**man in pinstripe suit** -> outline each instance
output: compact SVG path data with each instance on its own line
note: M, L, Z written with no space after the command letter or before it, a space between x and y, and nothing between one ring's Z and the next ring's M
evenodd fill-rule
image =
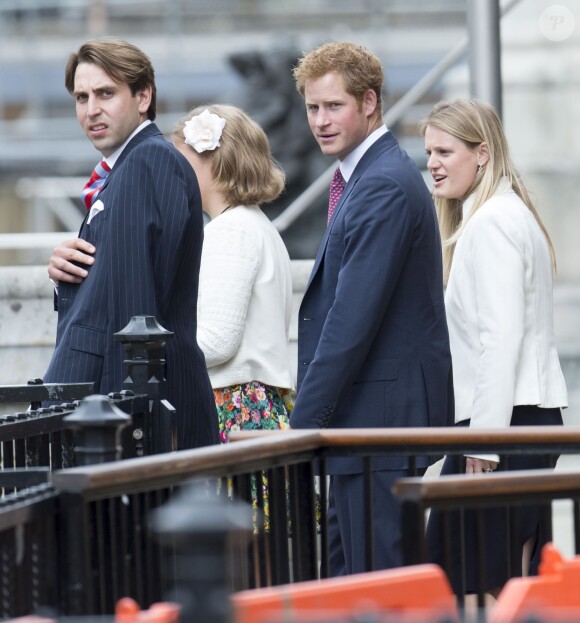
M178 448L203 446L218 442L216 409L203 355L196 341L196 311L199 267L203 235L201 199L195 174L186 159L166 140L153 122L156 115L156 91L153 68L148 57L138 48L119 39L90 40L68 58L64 84L75 100L77 117L88 138L103 156L110 172L94 198L77 238L63 243L53 251L48 274L57 284L58 325L55 351L44 378L45 382L94 382L96 392L103 394L120 390L123 384L122 346L112 338L134 315L154 315L163 327L174 332L166 347L168 398L178 412Z

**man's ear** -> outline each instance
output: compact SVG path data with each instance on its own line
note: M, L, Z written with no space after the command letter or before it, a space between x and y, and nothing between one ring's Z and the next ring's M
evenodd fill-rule
M151 103L152 95L152 86L150 85L136 92L136 96L139 101L139 113L145 115L146 115L148 110Z
M377 96L374 90L370 89L363 95L362 103L362 107L367 117L372 116L376 110L377 106Z

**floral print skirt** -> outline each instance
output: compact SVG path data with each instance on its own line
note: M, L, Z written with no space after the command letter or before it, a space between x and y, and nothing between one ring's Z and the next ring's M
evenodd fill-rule
M218 414L220 441L224 443L228 442L229 431L242 430L281 430L289 427L289 417L293 407L293 403L290 390L274 387L255 381L247 383L213 390ZM267 476L263 472L262 477L262 501L263 507L262 522L258 520L258 500L257 479L252 477L251 487L252 491L252 505L254 509L254 533L258 533L258 525L262 523L265 531L269 532L270 527ZM232 483L228 480L228 494L232 496Z
M220 441L225 443L231 430L272 430L289 428L289 417L293 407L293 403L290 390L286 389L273 387L256 381L213 390L218 414Z

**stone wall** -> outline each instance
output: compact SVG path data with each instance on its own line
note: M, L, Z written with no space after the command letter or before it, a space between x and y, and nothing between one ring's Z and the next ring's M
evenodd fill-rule
M50 359L54 345L56 330L56 314L53 309L53 286L48 278L46 266L32 267L0 267L0 384L6 385L26 383L28 379L42 377Z
M48 278L46 266L32 266L28 267L0 267L0 385L22 384L31 378L42 378L47 367L53 350L56 331L56 313L53 309L53 286ZM294 311L292 316L291 337L291 359L294 376L296 373L297 351L296 347L297 331L297 313L299 304L309 276L312 264L312 260L297 260L292 262L294 291Z

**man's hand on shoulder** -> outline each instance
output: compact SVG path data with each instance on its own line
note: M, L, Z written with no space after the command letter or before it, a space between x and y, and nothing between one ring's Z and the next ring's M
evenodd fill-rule
M91 266L95 261L93 255L96 251L95 247L83 239L75 238L63 242L53 250L49 263L48 272L50 279L56 282L81 283L88 274L88 270L76 264Z

